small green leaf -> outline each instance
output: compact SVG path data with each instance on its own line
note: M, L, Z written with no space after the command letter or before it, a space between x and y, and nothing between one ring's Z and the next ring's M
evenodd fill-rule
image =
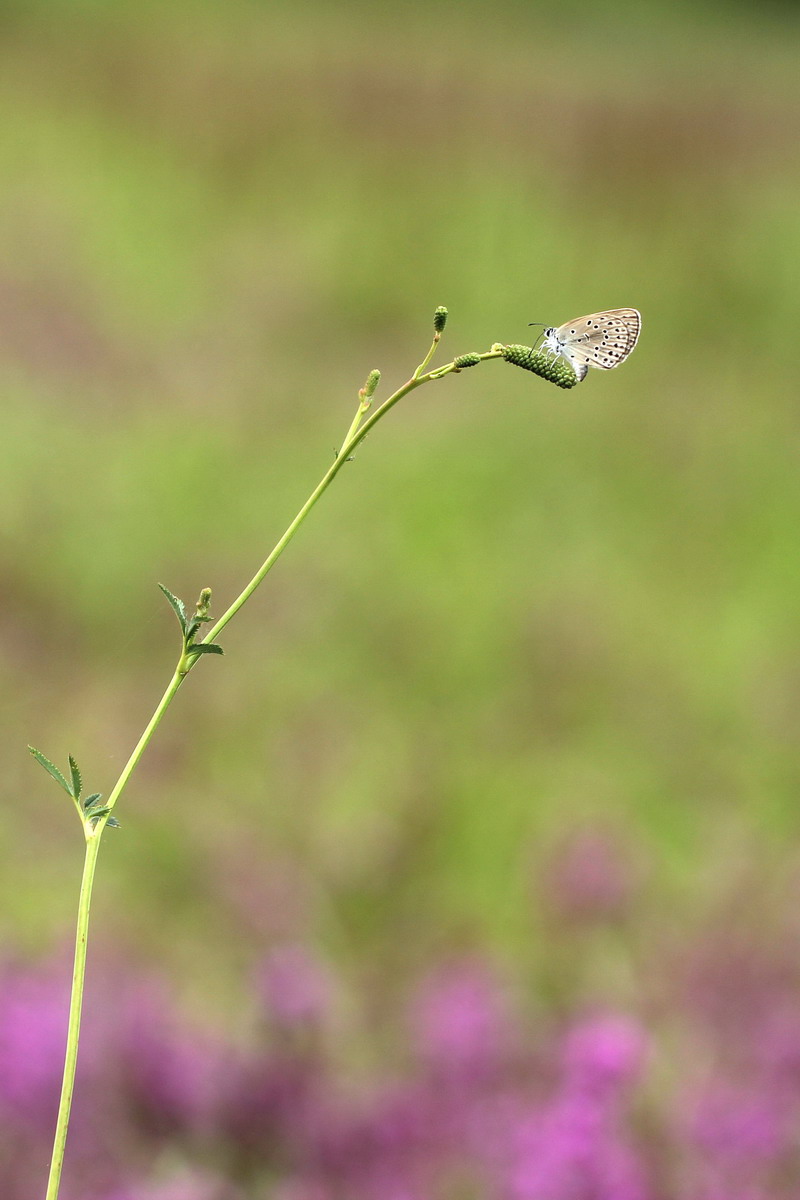
M112 816L107 815L111 811L105 806L86 815L94 829L98 822L107 816L109 817L106 822L107 826L112 827L119 828L120 824L118 820Z
M221 646L216 643L201 643L190 646L190 653L197 655L212 654L222 655L224 652Z
M88 797L87 797L83 803L83 811L88 814L92 809L97 807L102 798L102 793L95 793Z
M206 616L204 617L195 615L188 621L184 632L184 636L188 646L191 646L194 638L200 630L202 624L210 622L212 618Z
M159 583L158 586L167 599L174 611L179 621L182 630L185 636L187 627L186 610L184 603L167 589L164 585Z
M75 798L69 784L64 776L61 772L42 752L29 745L28 749L32 755L40 764L64 790L71 798Z
M82 777L76 761L72 755L69 755L69 762L72 784L72 794L76 801L80 799L82 788Z

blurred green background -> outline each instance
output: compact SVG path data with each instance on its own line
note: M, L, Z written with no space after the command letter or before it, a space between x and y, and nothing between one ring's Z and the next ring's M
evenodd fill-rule
M796 8L791 6L452 4L215 3L28 3L0 9L1 204L0 253L4 795L0 828L3 944L43 953L71 938L82 845L73 811L26 754L29 741L60 762L75 753L91 790L109 791L173 669L178 631L156 580L190 601L208 584L219 614L243 586L332 459L370 368L383 371L382 396L405 380L427 350L435 305L451 309L440 358L529 338L528 321L555 323L610 306L642 309L643 337L624 370L592 375L571 393L497 361L415 392L377 428L223 640L227 658L204 663L178 698L120 806L121 833L104 839L92 936L162 963L202 1005L219 1006L243 991L249 968L274 940L309 941L377 1005L432 959L480 948L557 993L564 965L542 891L548 861L564 839L586 830L612 841L639 882L640 923L570 968L570 988L622 1001L636 988L637 948L656 918L678 936L743 881L765 900L789 898L799 849L797 719L800 696L800 488L796 359L800 241Z

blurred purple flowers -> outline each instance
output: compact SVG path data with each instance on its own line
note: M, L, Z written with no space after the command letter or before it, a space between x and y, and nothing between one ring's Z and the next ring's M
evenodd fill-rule
M304 948L293 944L276 947L256 973L256 1025L245 1037L237 1019L230 1037L203 1035L183 1022L162 985L146 980L123 983L113 975L89 999L63 1200L388 1200L787 1200L797 1194L800 1171L797 1130L800 1113L800 997L788 957L781 968L747 973L745 993L733 1004L724 938L717 933L702 955L695 946L677 959L664 955L658 987L648 975L648 1021L602 1009L536 1017L487 964L475 956L440 966L418 985L407 1007L406 1037L392 1039L392 1068L366 1070L358 1046L366 1035L341 1020L342 983ZM66 1017L66 971L7 966L0 971L0 1197L24 1200L42 1194L59 1083ZM734 963L746 954L738 931Z
M411 1005L411 1043L415 1047L397 1078L364 1085L334 1067L329 1024L334 984L328 973L298 946L277 948L259 971L257 991L262 1013L261 1034L248 1049L213 1042L183 1027L160 987L140 982L124 991L118 982L90 1002L65 1194L68 1200L239 1200L267 1187L278 1200L416 1200L465 1194L496 1196L500 1200L638 1200L640 1167L623 1131L627 1092L641 1069L644 1039L640 1028L623 1018L601 1017L578 1023L549 1046L524 1036L507 994L486 966L471 960L440 969L423 983ZM26 1200L40 1192L56 1098L64 1034L65 994L48 974L7 968L0 976L1 1109L5 1152L0 1161L0 1194L6 1200ZM106 1015L97 1025L91 1018L96 1006Z

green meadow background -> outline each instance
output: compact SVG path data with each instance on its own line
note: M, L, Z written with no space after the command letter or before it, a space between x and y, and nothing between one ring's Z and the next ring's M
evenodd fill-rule
M434 307L451 310L439 358L529 338L528 321L555 323L605 307L637 306L644 316L640 345L625 367L567 392L498 361L414 392L368 438L265 583L221 639L227 656L201 664L177 699L118 809L122 830L105 837L95 898L94 947L160 963L196 1006L223 1011L247 992L250 968L279 940L309 943L380 1010L428 963L477 950L555 994L565 986L624 1003L651 928L680 938L742 893L764 910L795 905L800 828L800 455L797 348L800 319L798 12L792 5L445 3L64 3L29 0L0 8L0 301L3 806L0 810L0 934L6 953L48 954L70 942L83 848L73 809L26 753L29 741L61 764L73 752L91 790L109 791L172 672L178 632L157 580L190 602L209 585L218 615L245 584L331 461L370 368L382 370L381 397L408 378L429 347ZM542 896L550 859L565 839L585 831L612 841L639 882L639 922L568 965Z

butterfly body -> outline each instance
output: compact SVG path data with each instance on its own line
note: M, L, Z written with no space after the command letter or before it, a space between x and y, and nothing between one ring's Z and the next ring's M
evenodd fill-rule
M600 312L574 319L559 327L549 327L544 330L544 345L552 354L561 356L568 361L575 371L579 381L585 378L590 366L608 370L617 366L627 358L636 345L641 327L641 314L635 309L623 308Z

